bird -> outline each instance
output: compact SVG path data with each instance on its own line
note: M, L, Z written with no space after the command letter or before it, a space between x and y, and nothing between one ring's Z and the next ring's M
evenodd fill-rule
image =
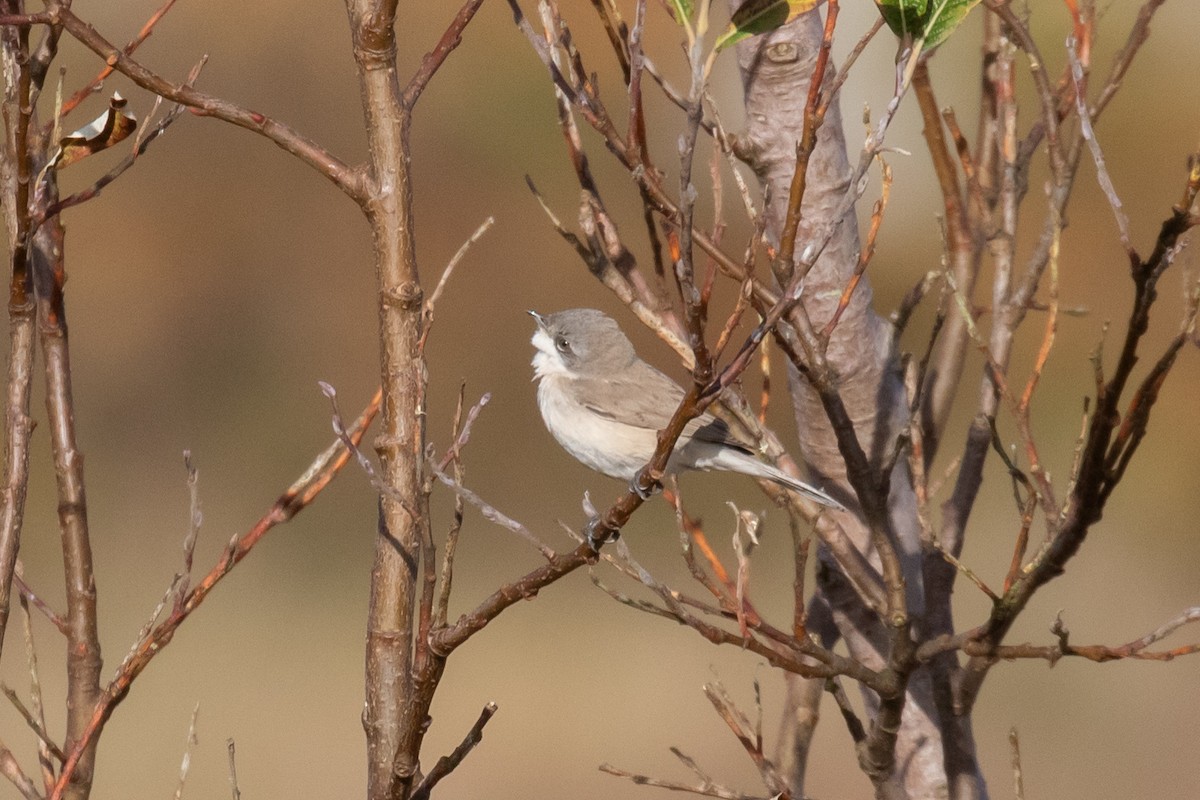
M557 442L581 463L609 477L630 481L636 492L636 474L650 461L657 447L657 432L666 427L686 392L666 375L640 358L614 319L598 309L576 308L545 315L530 311L537 324L531 342L536 350L532 361L539 409L546 427ZM767 479L829 508L845 510L844 506L822 490L801 481L756 457L753 445L737 437L723 421L705 412L687 424L665 466L667 475L687 470L722 470Z

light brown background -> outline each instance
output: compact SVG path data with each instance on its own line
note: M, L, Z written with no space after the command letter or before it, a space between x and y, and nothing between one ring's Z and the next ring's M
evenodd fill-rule
M263 140L218 122L187 116L99 200L68 213L69 303L78 415L87 472L107 675L115 668L177 567L188 505L180 452L190 447L200 468L205 522L196 565L206 570L231 534L247 528L332 436L318 379L338 386L347 414L367 399L376 381L375 317L369 231L353 206L324 180ZM534 409L526 310L586 305L620 311L550 228L523 183L529 173L564 220L574 220L576 197L542 70L501 2L488 3L420 104L413 133L419 256L429 286L464 238L489 214L497 225L463 262L441 303L430 347L430 439L445 446L454 393L463 379L470 399L493 393L467 452L468 482L503 510L560 544L559 519L578 526L582 491L606 502L622 487L579 466L553 444ZM353 797L363 794L362 645L375 506L367 480L350 468L312 509L275 533L225 582L137 683L101 743L96 798L165 797L174 791L191 708L200 703L198 735L186 797L227 797L225 741L236 739L241 790L246 798ZM754 676L763 680L770 738L781 681L749 654L709 646L692 633L616 605L578 573L503 616L453 657L433 711L426 763L452 748L488 700L501 706L481 745L442 789L443 796L509 798L649 797L656 793L595 771L601 761L660 776L688 777L666 751L677 744L723 782L758 791L752 767L698 690L716 672L749 710ZM982 695L976 717L978 746L995 797L1010 796L1007 730L1020 728L1029 797L1198 796L1200 661L1166 664L1024 663L997 668ZM1195 424L1200 358L1189 346L1171 377L1142 452L1069 573L1039 594L1011 638L1049 643L1048 626L1060 608L1077 642L1119 643L1140 635L1199 599L1200 434ZM341 4L183 0L140 52L146 63L179 80L201 53L211 54L201 87L287 121L353 163L365 153L358 98ZM1200 135L1194 49L1200 28L1189 2L1164 7L1148 44L1098 132L1143 251L1181 192L1185 157ZM1091 379L1087 357L1105 320L1123 321L1131 293L1114 226L1086 163L1064 243L1061 302L1090 309L1088 316L1066 317L1035 410L1043 450L1061 482ZM882 314L938 259L938 199L910 97L889 137L897 181L871 277ZM533 553L471 512L460 551L455 614L536 563ZM61 575L46 435L38 431L23 551L29 581L61 607ZM1016 524L1008 484L993 458L963 559L995 586L1007 565ZM870 796L837 715L828 714L816 742L809 792L822 798ZM977 95L977 17L934 60L939 98L970 124ZM892 42L880 36L842 92L848 139L860 143L862 106L881 110L891 91ZM683 582L670 517L654 502L626 530L631 547L657 573ZM723 500L764 507L750 483L735 478L696 475L683 484L721 543L732 519ZM784 615L789 595L783 520L772 514L754 569L758 604ZM401 31L405 75L436 39L457 3L403 4ZM562 7L607 91L619 88L588 3L564 0ZM111 40L127 40L156 3L76 4ZM631 242L642 240L631 186L591 140L595 165ZM40 620L36 630L53 731L61 733L61 640ZM1162 284L1163 304L1151 338L1157 348L1177 328L1181 269L1195 273L1195 255L1186 249ZM1067 29L1062 3L1037 2L1032 23L1056 74ZM665 71L681 74L676 32L653 2L646 46ZM1134 2L1106 5L1095 63L1106 66L1130 23ZM655 99L651 124L659 164L672 169L679 117ZM8 707L0 711L0 735L33 770L33 739ZM722 58L715 92L731 129L740 113L733 63ZM844 4L840 53L870 24L866 1ZM18 625L12 625L2 674L8 685L26 687ZM625 315L623 321L648 357L679 376L679 367ZM958 618L971 625L986 612L982 595L962 581ZM91 76L98 64L68 44L68 88ZM66 188L79 188L109 167L98 158L65 174ZM1024 375L1042 320L1033 318L1014 374ZM115 79L142 118L152 101ZM965 385L959 432L978 380L977 362ZM1040 217L1040 177L1034 175L1027 215ZM448 498L438 490L436 530L445 530ZM104 108L99 97L78 113L78 125ZM780 394L773 421L791 428Z

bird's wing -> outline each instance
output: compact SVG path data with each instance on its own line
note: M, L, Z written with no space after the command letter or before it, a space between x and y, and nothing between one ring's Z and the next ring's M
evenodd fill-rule
M681 387L660 371L643 362L618 375L577 379L586 384L592 382L597 384L591 392L583 385L584 396L597 399L587 403L587 407L595 413L623 424L655 431L665 428L686 393ZM683 437L716 444L723 444L749 453L753 450L744 442L736 438L723 421L706 413L690 421L684 428Z
M735 436L724 421L705 413L685 426L684 435L699 441L727 446L748 454L753 454L753 448L740 438Z
M647 364L641 363L609 375L580 377L574 378L579 390L577 396L588 398L586 406L595 413L625 425L657 431L667 425L673 412L684 396L684 391L667 376Z

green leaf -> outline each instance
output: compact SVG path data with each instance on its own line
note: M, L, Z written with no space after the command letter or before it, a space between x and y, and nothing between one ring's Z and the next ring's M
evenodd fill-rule
M899 37L923 41L922 50L928 52L948 38L980 0L876 0L877 7L886 24Z
M935 6L925 23L923 34L925 41L924 50L929 51L948 38L963 21L972 9L979 4L980 0L935 0Z
M732 15L729 27L715 42L715 49L719 51L735 43L751 36L771 31L795 19L801 14L811 10L818 4L819 0L747 0Z
M673 13L675 20L678 24L683 25L691 18L694 11L694 4L693 0L672 0Z
M929 11L929 0L876 0L877 7L885 22L895 35L902 38L909 36L918 37L924 29L926 18Z

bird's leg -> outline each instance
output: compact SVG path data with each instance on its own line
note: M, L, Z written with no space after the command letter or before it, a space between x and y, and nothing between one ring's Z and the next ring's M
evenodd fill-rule
M662 490L661 474L657 474L647 467L643 467L634 476L630 483L629 489L643 501L648 499L655 494Z

